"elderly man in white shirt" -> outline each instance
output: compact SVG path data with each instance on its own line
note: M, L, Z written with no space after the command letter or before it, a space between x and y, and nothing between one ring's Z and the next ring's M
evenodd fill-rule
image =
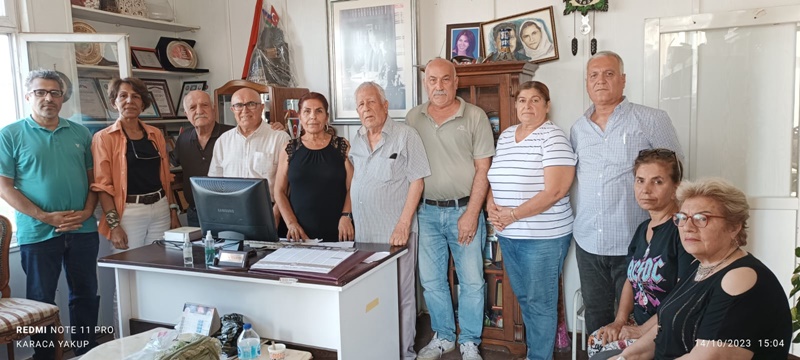
M208 176L252 178L264 178L268 181L271 198L274 198L274 187L279 151L286 146L290 138L286 132L274 130L261 118L265 106L261 103L259 94L254 89L244 88L233 93L231 101L231 109L234 113L237 124L236 129L223 133L217 141L210 166ZM272 207L278 224L279 215L277 207Z

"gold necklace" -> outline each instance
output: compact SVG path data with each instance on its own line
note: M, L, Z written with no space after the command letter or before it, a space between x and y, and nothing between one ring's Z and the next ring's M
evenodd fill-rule
M722 264L726 262L731 256L739 250L738 245L734 250L729 253L724 259L714 265L706 267L701 264L698 267L696 274L696 281L702 281L707 277L717 268Z

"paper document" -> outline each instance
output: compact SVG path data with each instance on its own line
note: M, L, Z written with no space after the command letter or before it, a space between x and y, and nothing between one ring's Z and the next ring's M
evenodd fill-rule
M251 269L262 270L277 270L300 271L319 273L326 274L349 257L354 254L354 251L338 249L327 247L285 247L276 250L251 266Z

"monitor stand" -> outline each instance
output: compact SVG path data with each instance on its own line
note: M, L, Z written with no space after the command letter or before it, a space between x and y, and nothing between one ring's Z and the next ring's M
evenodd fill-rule
M217 236L220 239L227 241L233 241L238 242L237 251L244 251L244 242L245 238L244 234L238 232L232 231L220 231Z

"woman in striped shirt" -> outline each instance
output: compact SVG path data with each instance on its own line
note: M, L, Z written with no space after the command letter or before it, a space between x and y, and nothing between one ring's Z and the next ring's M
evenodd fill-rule
M569 200L568 192L574 178L576 158L568 139L560 128L546 118L550 108L549 88L541 82L530 81L521 84L515 102L516 111L520 124L509 127L499 137L495 156L488 174L491 188L488 198L489 219L496 229L510 283L520 305L526 329L527 359L551 359L555 339L557 320L558 281L572 236L573 215Z

